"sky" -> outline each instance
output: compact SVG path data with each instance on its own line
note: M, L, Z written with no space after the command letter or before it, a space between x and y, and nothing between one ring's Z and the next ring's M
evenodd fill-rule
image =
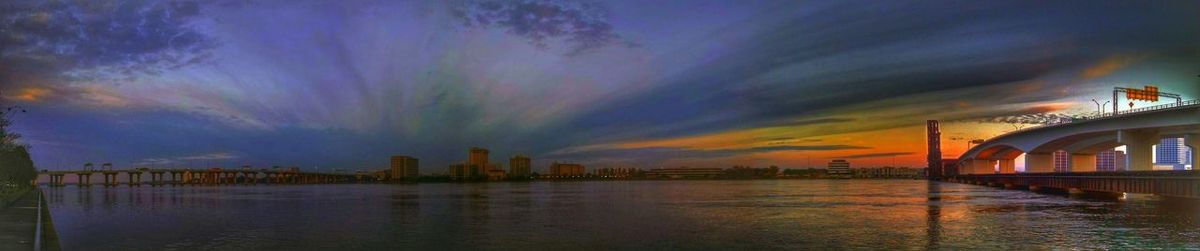
M490 148L492 162L507 163L508 155L531 155L537 172L553 161L582 163L589 167L635 167L822 166L831 159L848 159L855 166L925 166L925 120L942 120L944 155L951 158L963 152L971 139L984 139L1057 117L1096 114L1098 103L1112 100L1112 88L1153 85L1191 100L1200 94L1200 1L551 1L14 1L0 4L0 103L24 107L28 112L9 115L40 169L78 169L86 162L110 162L119 167L297 166L307 170L371 170L385 168L391 154L419 157L423 173L445 172L446 166L465 160L469 146ZM1134 108L1157 104L1138 101Z

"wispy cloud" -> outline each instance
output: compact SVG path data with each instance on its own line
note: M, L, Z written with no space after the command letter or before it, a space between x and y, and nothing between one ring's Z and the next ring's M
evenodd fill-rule
M194 161L225 160L241 158L236 155L224 152L213 152L215 153L210 153L198 155L183 156L175 157L151 158L147 158L136 161L132 164L137 165L161 165L176 164L188 161Z
M229 153L221 152L216 153L212 153L200 155L188 156L177 158L183 160L217 160L234 159L239 157Z
M858 154L852 155L838 156L835 158L852 159L868 158L887 157L900 156L911 155L915 152L885 152L883 153L876 153Z
M1105 58L1092 65L1088 66L1079 73L1081 80L1090 80L1110 75L1124 68L1140 61L1146 57L1145 55L1116 54Z

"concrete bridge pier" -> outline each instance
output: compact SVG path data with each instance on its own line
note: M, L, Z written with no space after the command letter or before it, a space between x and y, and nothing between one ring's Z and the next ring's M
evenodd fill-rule
M1045 173L1054 172L1053 168L1054 164L1053 159L1053 155L1050 153L1026 153L1025 158L1025 173Z
M1127 167L1129 171L1144 171L1153 170L1152 147L1160 141L1160 136L1157 130L1119 130L1117 133L1117 139L1118 143L1125 144L1128 164Z
M140 186L141 182L141 172L131 171L127 172L128 178L128 185L129 187Z
M89 186L91 185L90 178L91 173L89 172L84 172L82 173L77 173L78 182L77 185L82 187L83 186Z
M180 173L180 179L179 181L180 185L189 185L193 183L193 178L194 180L193 173L189 170L187 171L182 172L184 173Z
M161 171L150 171L151 179L150 185L153 186L158 186L162 185L162 180L163 182L162 176L163 172Z
M1015 166L1015 159L1000 159L1002 160L998 160L999 169L999 173L1004 174L1012 174L1016 173Z
M51 174L50 176L51 180L50 184L53 186L57 186L62 187L60 186L65 186L65 174Z
M246 184L251 185L257 184L257 172L244 172L243 175Z
M1096 154L1080 154L1072 153L1070 156L1070 172L1096 172Z
M101 174L105 175L104 176L104 186L106 187L117 186L117 181L118 183L117 176L119 174L112 172L105 172Z

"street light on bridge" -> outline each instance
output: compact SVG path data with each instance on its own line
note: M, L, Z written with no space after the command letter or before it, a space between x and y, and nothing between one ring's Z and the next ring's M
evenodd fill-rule
M1103 116L1104 112L1103 106L1106 105L1112 101L1105 101L1103 105L1098 102L1097 100L1093 99L1092 100L1093 102L1097 104L1097 112L1098 112L1097 116Z

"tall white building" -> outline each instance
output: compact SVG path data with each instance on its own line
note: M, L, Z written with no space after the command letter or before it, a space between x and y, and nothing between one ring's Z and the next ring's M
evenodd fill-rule
M1183 156L1187 155L1186 150L1189 148L1185 146L1182 138L1165 138L1160 141L1156 148L1155 157L1155 164L1172 166L1172 169L1177 170L1184 170L1186 158Z
M1064 151L1061 150L1053 152L1053 156L1054 170L1056 172L1070 172L1070 157L1068 153Z

